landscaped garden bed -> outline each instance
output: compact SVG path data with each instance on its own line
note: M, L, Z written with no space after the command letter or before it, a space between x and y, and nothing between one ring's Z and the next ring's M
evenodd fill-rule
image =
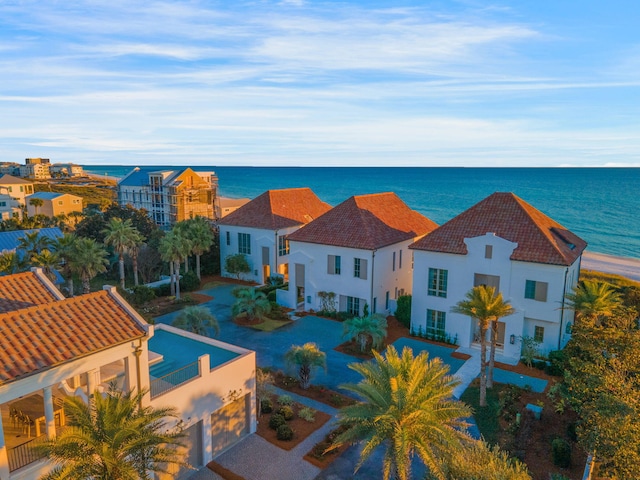
M329 465L345 451L351 445L344 444L339 447L328 450L333 444L336 437L346 430L345 426L340 426L327 434L323 440L315 445L303 458L312 464L320 468L325 468Z
M245 478L227 469L215 461L211 461L211 462L207 464L207 469L208 468L223 478L223 480L245 480Z
M302 389L299 385L299 380L295 377L289 376L281 371L273 372L274 380L274 385L282 389L310 398L335 408L339 408L356 403L355 399L319 385L312 385L307 389Z

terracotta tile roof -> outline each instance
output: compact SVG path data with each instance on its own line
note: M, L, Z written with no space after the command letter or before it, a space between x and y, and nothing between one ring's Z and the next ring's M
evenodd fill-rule
M394 192L356 196L351 197L322 216L289 236L289 240L370 250L374 250L389 245L421 236L437 228L437 224L426 217L408 207Z
M298 188L275 190L269 190L220 220L219 225L240 226L271 230L307 224L330 210L331 206L319 199L311 189L306 188Z
M0 314L25 308L37 305L41 305L56 301L62 297L51 290L52 287L48 285L34 272L25 272L12 275L4 276L0 276Z
M83 356L142 337L146 334L143 328L118 302L107 290L0 314L0 385L26 377Z
M511 257L512 260L537 263L560 265L572 265L586 247L586 242L529 204L512 193L496 192L462 213L410 246L412 249L457 254L468 254L464 239L485 235L491 232L502 238L518 244Z

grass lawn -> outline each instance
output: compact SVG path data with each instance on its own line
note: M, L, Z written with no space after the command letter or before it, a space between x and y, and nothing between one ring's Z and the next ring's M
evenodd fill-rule
M198 288L198 290L205 290L215 288L222 285L226 285L228 283L226 282L221 281L217 280L215 280L206 283Z
M283 320L276 320L267 318L261 323L251 325L247 325L254 329L267 332L273 331L279 328L292 323L288 320L281 321Z
M467 388L461 397L460 400L473 408L474 417L481 433L489 444L494 444L498 443L500 430L499 419L500 404L499 403L499 393L505 385L495 383L493 389L487 389L487 407L479 407L479 393L480 389L476 381L472 385Z

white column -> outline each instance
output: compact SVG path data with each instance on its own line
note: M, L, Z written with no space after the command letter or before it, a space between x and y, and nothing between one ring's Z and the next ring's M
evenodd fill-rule
M43 388L44 396L44 407L46 426L46 433L48 439L54 439L56 435L55 423L54 408L53 402L52 387L51 386Z
M99 377L100 373L99 369L93 369L87 372L87 395L90 399L92 397L99 383Z
M0 414L0 479L8 479L10 474L9 467L7 447L6 447L2 420L2 416Z

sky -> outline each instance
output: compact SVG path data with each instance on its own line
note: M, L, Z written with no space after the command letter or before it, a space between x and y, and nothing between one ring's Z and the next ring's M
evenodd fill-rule
M100 165L184 165L469 166L640 166L640 9L636 0L619 0L389 1L236 0L218 1L4 1L0 2L0 161L23 162L25 157L47 157L52 161Z

